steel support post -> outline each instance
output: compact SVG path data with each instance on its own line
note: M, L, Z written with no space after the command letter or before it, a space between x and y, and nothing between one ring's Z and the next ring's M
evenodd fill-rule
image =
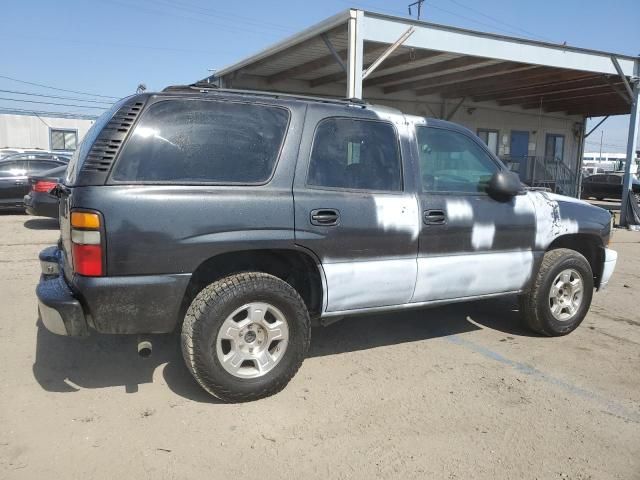
M639 95L640 97L640 80L636 79L633 84L632 93L632 101L629 122L629 126L627 146L627 155L625 165L625 170L623 184L621 211L620 225L625 227L629 224L625 214L626 210L625 206L631 191L632 185L631 166L635 159L638 142L638 132L640 112Z
M361 100L363 95L362 88L363 78L363 52L364 48L363 31L363 12L359 10L351 10L351 14L348 25L348 52L347 75L347 98L357 99Z

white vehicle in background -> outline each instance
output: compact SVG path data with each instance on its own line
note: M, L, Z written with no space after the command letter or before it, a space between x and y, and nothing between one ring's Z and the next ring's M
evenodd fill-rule
M626 159L626 153L613 153L585 152L583 156L582 171L584 176L586 176L601 173L623 172ZM638 158L631 164L631 174L637 174L638 170Z

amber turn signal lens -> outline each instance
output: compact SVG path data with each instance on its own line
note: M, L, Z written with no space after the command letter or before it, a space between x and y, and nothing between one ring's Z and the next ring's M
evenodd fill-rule
M100 219L98 215L94 213L76 212L71 212L71 226L77 228L98 229L100 226Z

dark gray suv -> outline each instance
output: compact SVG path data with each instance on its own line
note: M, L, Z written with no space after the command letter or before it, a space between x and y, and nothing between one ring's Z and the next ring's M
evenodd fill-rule
M185 364L205 390L226 401L246 401L270 395L282 389L298 370L310 345L310 325L351 315L428 306L510 294L519 295L523 319L532 329L546 335L564 335L576 328L586 315L594 290L605 287L616 264L616 253L607 248L611 231L611 214L576 199L525 189L470 131L455 124L402 114L397 110L346 101L295 97L286 95L184 87L125 98L96 122L71 160L64 183L59 187L61 243L40 253L43 274L37 289L41 320L54 334L85 335L89 332L139 334L180 332Z

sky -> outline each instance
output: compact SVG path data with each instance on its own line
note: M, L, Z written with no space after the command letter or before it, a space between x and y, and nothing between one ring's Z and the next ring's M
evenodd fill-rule
M219 69L349 7L407 16L407 5L414 0L367 0L359 1L323 0L312 2L249 0L233 2L226 0L3 0L0 29L0 107L30 110L79 112L94 114L114 99L133 93L141 82L150 90L159 90L168 85L192 83L209 75L211 69ZM422 18L428 21L466 28L554 42L630 55L640 55L640 3L636 0L541 0L533 1L511 0L425 0ZM611 117L588 138L587 149L598 151L602 129L603 151L624 151L627 139L628 116ZM33 93L63 97L58 99L24 95L14 92ZM31 83L55 87L68 91L51 90ZM69 91L91 93L92 97ZM35 102L67 104L58 106Z

